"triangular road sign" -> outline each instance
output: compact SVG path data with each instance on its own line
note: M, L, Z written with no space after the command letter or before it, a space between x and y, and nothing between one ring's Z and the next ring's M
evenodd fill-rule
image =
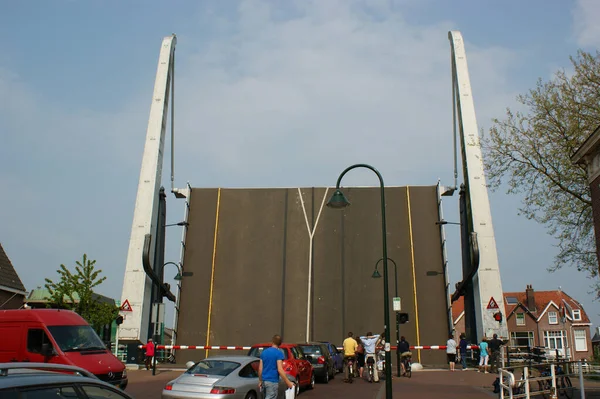
M127 298L122 305L121 304L120 311L131 312L132 310L132 308Z
M497 309L499 308L497 303L493 297L491 297L489 302L487 306L487 309Z

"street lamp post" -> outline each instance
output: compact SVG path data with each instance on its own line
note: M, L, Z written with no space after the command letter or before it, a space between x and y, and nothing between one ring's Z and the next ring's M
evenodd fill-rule
M340 183L345 174L351 170L357 168L365 168L374 172L378 177L380 184L381 210L382 228L382 238L384 274L384 305L385 343L385 360L386 364L385 371L385 377L386 399L392 399L392 381L390 343L389 318L389 306L388 277L387 235L385 211L386 204L385 199L385 188L383 178L377 169L367 164L355 164L345 169L338 178L336 185L336 190L328 202L326 206L337 209L341 209L351 205L340 189Z
M398 347L400 339L399 326L399 321L397 316L395 321L396 327L396 350L397 372L397 376L399 377L401 376L400 353ZM394 264L395 276L395 297L398 298L398 283L397 264L391 257L387 259ZM372 277L376 278L380 277L379 273L377 272L377 268L379 264L384 258L380 258L377 262L375 266L375 271Z

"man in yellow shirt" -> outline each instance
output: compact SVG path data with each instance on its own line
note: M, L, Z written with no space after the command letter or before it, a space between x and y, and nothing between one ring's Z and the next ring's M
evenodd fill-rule
M356 358L356 350L358 345L357 341L353 337L353 333L349 332L347 338L343 341L344 357L345 381L353 381L349 378L353 377L349 375L348 360L352 359L354 362Z

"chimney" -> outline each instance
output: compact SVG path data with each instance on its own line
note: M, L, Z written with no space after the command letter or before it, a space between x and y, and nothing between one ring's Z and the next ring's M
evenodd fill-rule
M532 312L536 311L536 306L535 301L534 290L531 285L527 285L526 292L526 305L528 309Z

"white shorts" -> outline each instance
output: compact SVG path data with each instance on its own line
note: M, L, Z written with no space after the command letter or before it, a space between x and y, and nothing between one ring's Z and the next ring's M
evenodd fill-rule
M479 366L486 366L488 365L489 355L485 355L487 356L480 356Z

